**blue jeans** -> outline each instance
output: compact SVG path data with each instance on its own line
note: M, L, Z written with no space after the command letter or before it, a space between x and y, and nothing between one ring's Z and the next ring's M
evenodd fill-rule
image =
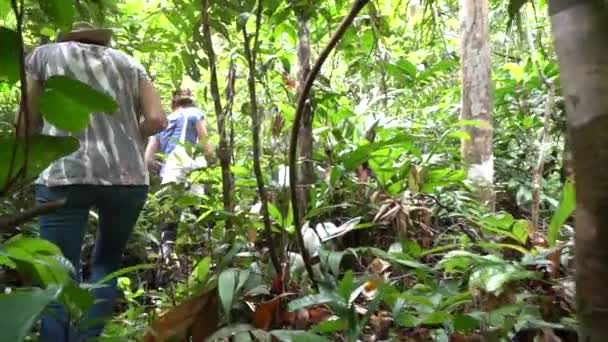
M58 246L64 255L73 265L76 271L75 280L81 282L80 266L81 250L91 208L98 208L99 225L91 262L91 271L89 283L94 283L120 268L123 254L129 237L145 203L148 190L148 186L115 186L75 185L51 187L36 185L36 201L40 203L66 198L66 205L58 210L40 217L40 237L52 242ZM50 304L49 313L43 315L40 337L43 342L66 342L81 341L101 335L104 325L104 321L111 317L113 304L117 293L115 279L104 287L93 290L95 303L82 322L86 328L78 329L70 326L70 319L63 308L58 304Z

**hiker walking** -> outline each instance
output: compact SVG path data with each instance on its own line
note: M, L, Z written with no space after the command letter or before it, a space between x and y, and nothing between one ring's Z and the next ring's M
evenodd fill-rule
M188 184L186 178L189 172L205 167L207 163L203 156L194 158L188 147L198 146L206 156L210 157L214 151L208 140L208 134L203 114L196 106L192 91L188 89L177 89L173 94L171 106L172 112L168 117L169 124L165 130L149 138L146 150L146 162L151 170L160 171L161 183L167 185L168 191L181 192L188 191L200 194L203 186L196 184ZM161 224L161 237L160 256L167 261L173 250L177 234L177 229L181 214L181 210L174 210L172 217ZM164 162L159 162L155 156L160 152L164 157Z
M76 22L71 31L60 35L57 42L37 47L27 58L25 63L29 95L28 132L57 136L71 135L41 119L37 104L46 82L51 76L61 75L80 81L112 97L119 104L116 113L91 113L87 129L77 137L81 144L77 151L52 163L36 180L36 199L39 204L66 198L66 205L54 212L40 216L40 236L57 245L75 268L75 281L80 281L80 267L81 251L90 211L93 207L98 210L99 223L90 266L90 283L95 283L120 268L124 250L147 197L149 178L144 158L145 141L148 137L164 129L167 123L159 97L142 66L131 57L110 47L112 30L97 28L87 22ZM47 342L66 341L81 341L101 335L104 325L104 321L112 315L112 308L117 291L115 278L105 286L92 290L95 302L84 319L82 328L69 326L69 317L60 305L52 303L50 313L43 315L40 339ZM18 135L26 133L24 115L20 113L16 119L20 128Z

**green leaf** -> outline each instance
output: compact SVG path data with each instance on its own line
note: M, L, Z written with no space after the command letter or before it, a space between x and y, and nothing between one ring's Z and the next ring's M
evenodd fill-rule
M230 314L234 299L235 295L237 282L237 278L239 274L239 270L234 268L230 268L222 272L219 276L218 282L218 286L219 296L222 303L223 308L229 320Z
M81 287L75 282L70 282L64 287L60 297L60 300L64 307L68 308L68 311L76 317L78 317L89 311L89 309L93 306L94 302L94 298L91 292Z
M479 326L479 321L471 316L466 314L458 314L453 319L453 325L455 330L461 332L468 332L476 330Z
M74 19L74 8L72 0L39 0L40 7L53 21L59 28L66 31L70 29Z
M288 304L288 310L291 312L298 310L298 309L320 304L323 304L333 302L340 302L341 300L336 293L321 293L317 294L310 295L300 298L293 300Z
M51 286L44 290L36 288L25 290L18 290L12 293L0 295L0 312L2 312L2 318L0 321L0 331L2 331L2 341L23 341L27 334L31 331L32 327L36 322L39 315L45 307L59 295L61 291L61 287Z
M523 245L525 245L528 239L528 225L529 225L527 220L518 220L513 224L512 231L512 232L517 241L521 243Z
M561 199L557 209L553 215L550 222L547 236L550 246L554 246L558 238L559 231L566 221L574 211L576 206L576 200L574 184L570 178L566 182L562 191Z
M192 274L195 278L197 281L201 282L205 280L210 269L211 265L211 257L207 256L207 257L203 258L196 266Z
M344 300L348 300L350 296L354 289L354 276L352 270L348 270L345 274L343 278L338 284L338 288L337 290L339 294Z
M271 334L283 342L329 342L330 340L318 335L308 332L304 331L292 330L272 330Z
M75 133L79 133L83 131L87 128L89 121L89 115L92 113L101 113L112 114L117 110L118 106L112 97L98 91L88 85L65 76L53 76L47 80L44 91L40 98L40 110L46 120L57 127Z
M27 237L18 235L5 243L0 249L0 254L9 258L15 263L19 272L33 279L39 284L45 287L51 284L63 284L68 281L70 272L74 273L73 267L68 260L63 257L58 247L45 240Z
M141 265L136 265L120 269L106 276L97 282L96 284L102 284L106 283L115 278L117 278L125 275L129 273L141 270L148 269L152 269L156 267L156 265L154 264L139 264Z
M331 319L333 320L328 320L324 322L320 323L316 325L311 328L311 332L316 333L331 333L335 332L342 331L346 328L346 322L342 319Z
M13 83L20 80L20 68L19 45L18 33L5 27L0 27L0 46L3 46L0 49L0 82L6 82Z

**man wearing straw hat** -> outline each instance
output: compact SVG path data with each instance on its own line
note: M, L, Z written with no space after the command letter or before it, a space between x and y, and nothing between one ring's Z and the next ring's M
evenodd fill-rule
M114 98L118 105L116 113L92 113L86 130L78 136L81 146L76 152L54 162L36 179L36 199L40 203L66 198L66 205L54 212L40 217L40 235L60 247L65 257L70 260L76 270L75 279L80 282L80 261L82 245L90 210L96 208L99 214L99 225L91 262L90 283L95 283L120 268L123 254L129 237L147 197L149 177L144 157L145 140L167 126L159 97L141 65L130 56L109 47L113 31L94 27L90 23L78 22L73 25L72 31L60 35L58 42L37 47L26 59L29 96L29 131L55 136L64 136L70 134L41 119L38 109L38 102L46 80L53 76L63 75L84 83ZM51 306L51 312L42 317L41 340L49 342L62 341L80 341L101 335L105 320L111 316L116 292L116 281L112 280L106 286L92 290L95 302L83 321L83 328L71 327L66 312L57 303ZM24 134L23 114L16 119L21 121L19 134Z

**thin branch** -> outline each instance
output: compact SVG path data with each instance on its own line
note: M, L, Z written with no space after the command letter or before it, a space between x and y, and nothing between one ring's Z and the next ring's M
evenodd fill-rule
M268 197L264 182L260 161L261 148L260 139L260 122L258 114L255 80L256 59L258 40L258 33L261 25L262 7L262 0L259 0L256 16L256 31L254 41L254 51L251 51L250 42L250 38L246 29L246 22L242 26L242 31L244 39L244 52L248 63L249 71L247 83L249 91L251 110L253 145L253 159L254 171L262 207L261 210L263 218L265 236L271 259L274 268L277 274L281 273L280 262L276 250L272 233L271 223L268 211Z
M15 171L19 142L16 138L12 150L7 176L2 188L0 188L0 194L3 194L16 183L21 176L26 174L29 152L29 110L27 86L27 79L25 69L25 54L23 44L23 25L24 5L22 0L17 3L17 0L11 0L11 6L17 22L18 56L19 60L20 84L21 97L20 102L20 114L16 126L17 136L21 131L21 125L24 125L25 138L24 153L24 162L13 177L13 172Z
M301 219L298 207L299 205L297 195L297 172L296 163L298 136L300 126L305 106L314 81L319 73L322 66L325 61L362 8L367 4L369 0L355 0L349 13L342 21L328 44L323 50L313 66L304 86L299 96L290 140L289 153L289 165L290 187L292 206L292 210L294 214L294 222L297 239L305 265L308 274L313 284L316 284L309 254L305 247L304 241L301 229Z
M32 208L18 214L11 216L0 216L0 232L9 232L13 228L30 220L35 217L45 214L49 213L62 207L66 203L66 199L60 199L58 200L52 201L38 205Z
M549 139L550 123L551 113L554 103L554 95L555 91L553 83L548 79L544 73L538 57L535 45L525 14L523 18L527 40L531 53L531 57L536 68L540 79L548 91L544 116L544 121L543 132L540 141L539 153L537 162L533 176L533 187L531 213L532 227L532 231L538 231L540 219L541 186L546 151L546 146Z

